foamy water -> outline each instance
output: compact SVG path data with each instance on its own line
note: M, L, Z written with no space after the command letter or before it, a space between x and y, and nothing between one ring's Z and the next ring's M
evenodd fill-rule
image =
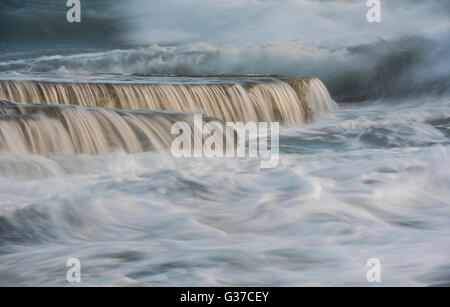
M449 229L450 170L446 167L450 162L449 125L449 101L422 101L407 110L401 105L378 102L365 105L343 105L339 112L325 117L311 125L282 129L280 144L280 166L274 169L261 170L258 160L232 159L175 159L167 152L131 154L118 152L105 156L46 157L42 156L19 157L4 153L0 157L1 264L0 277L2 284L36 285L65 285L65 260L74 257L81 259L83 285L307 285L366 285L366 260L375 257L382 261L382 285L429 285L449 282Z

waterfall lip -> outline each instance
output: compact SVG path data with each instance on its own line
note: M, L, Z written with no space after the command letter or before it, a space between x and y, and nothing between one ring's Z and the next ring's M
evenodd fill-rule
M59 75L44 73L34 73L0 74L0 81L40 82L51 83L84 83L89 84L94 83L117 84L135 84L139 85L144 84L227 84L248 83L267 82L285 79L296 79L304 77L293 77L281 75L256 75L258 74L240 75L223 74L213 75L173 75L151 74L124 74L102 73L90 74L86 75L80 74Z

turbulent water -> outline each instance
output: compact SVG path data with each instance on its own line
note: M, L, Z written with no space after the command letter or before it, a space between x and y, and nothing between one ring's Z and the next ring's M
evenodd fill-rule
M379 25L365 22L366 1L221 1L191 0L108 2L88 3L84 22L74 32L69 24L60 25L59 16L67 9L51 0L27 1L8 0L0 3L0 100L0 134L0 285L66 286L67 259L78 258L81 262L81 285L234 286L368 285L366 260L377 257L381 262L381 285L397 286L450 285L450 34L449 12L446 1L383 1L383 20ZM193 113L203 113L211 121L280 121L279 166L262 170L260 158L175 158L168 148L173 138L169 130L174 121L183 120L192 123ZM25 19L27 13L45 18Z

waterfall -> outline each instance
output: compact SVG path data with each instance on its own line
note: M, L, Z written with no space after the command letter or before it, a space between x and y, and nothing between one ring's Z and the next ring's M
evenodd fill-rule
M83 154L92 155L104 154L119 149L132 153L169 148L173 140L177 136L171 134L171 126L177 122L183 122L193 127L194 123L194 114L190 114L149 111L142 112L122 111L99 108L58 105L18 104L7 101L0 100L0 151L16 154L63 155ZM224 128L223 122L214 118L202 117L205 123L214 121Z
M59 104L68 104L86 107L87 106L127 110L159 110L183 112L197 112L231 122L247 122L276 121L286 125L294 125L306 122L315 118L322 112L329 112L337 109L337 105L331 98L326 88L318 78L288 79L276 79L272 78L263 80L247 80L239 82L205 83L168 83L164 84L114 83L93 83L26 81L0 81L0 98L20 103Z

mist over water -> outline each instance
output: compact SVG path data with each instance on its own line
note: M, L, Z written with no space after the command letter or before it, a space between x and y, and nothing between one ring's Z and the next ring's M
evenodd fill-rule
M382 285L448 285L450 281L450 168L450 44L450 14L447 1L382 1L382 23L366 22L366 1L250 0L84 1L83 22L78 25L65 23L64 0L12 1L0 2L0 98L11 100L0 107L0 285L67 285L65 261L76 256L82 262L82 285L259 286L336 285L366 285L367 260L374 257L382 262ZM275 169L260 169L260 159L175 159L168 149L153 150L130 128L137 123L162 134L167 130L145 114L156 108L170 112L208 110L221 119L264 118L255 108L254 113L236 112L249 103L263 106L272 121L283 107L285 118L296 117L295 124L282 126L280 133L280 164ZM305 98L319 111L312 121L294 110L304 94L288 82L285 78L318 77L332 95L324 100ZM91 151L11 150L20 146L34 148L75 148L89 135L106 150ZM104 130L91 128L73 138L70 121L104 122ZM190 106L183 105L179 97L194 97ZM329 108L320 111L320 101L327 101ZM175 115L163 113L154 116L165 119ZM57 107L55 103L79 105Z

